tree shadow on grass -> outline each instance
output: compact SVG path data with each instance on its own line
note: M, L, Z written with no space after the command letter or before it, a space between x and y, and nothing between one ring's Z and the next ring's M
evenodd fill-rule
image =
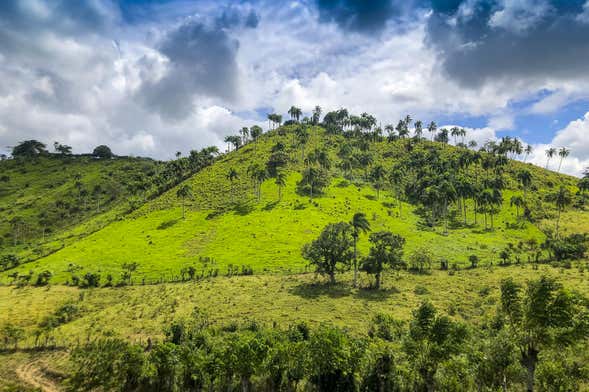
M268 202L262 209L265 211L270 211L274 209L278 204L278 201L273 201L275 202Z
M241 203L236 203L233 209L234 209L235 213L242 216L248 215L250 213L254 210L254 206L252 203L246 202L239 202Z
M371 287L361 288L355 293L354 298L361 299L375 301L382 301L386 300L391 296L400 293L400 289L399 291L395 286L392 287L377 289Z
M173 220L168 220L161 223L157 227L158 230L164 230L169 228L173 226L178 222L179 222L179 219L171 219Z
M289 290L289 293L305 298L317 298L322 296L326 296L332 298L339 298L351 295L351 288L343 283L332 285L325 283L302 283L296 286L295 286Z

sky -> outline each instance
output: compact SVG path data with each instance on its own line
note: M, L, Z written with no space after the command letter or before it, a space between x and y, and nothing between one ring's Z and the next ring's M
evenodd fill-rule
M223 138L244 126L267 125L266 114L271 112L286 113L291 104L302 108L306 115L318 104L326 112L344 107L353 113L371 112L381 124L394 123L407 114L428 124L432 119L440 126L462 126L470 132L468 138L480 143L509 135L518 137L535 148L527 161L546 166L545 148L566 147L572 151L561 167L563 172L579 176L589 162L589 0L305 0L291 1L157 0L13 0L0 2L0 152L7 152L20 141L34 138L52 146L54 141L71 145L76 153L89 152L98 144L108 144L116 154L144 156L165 159L209 145L223 146Z

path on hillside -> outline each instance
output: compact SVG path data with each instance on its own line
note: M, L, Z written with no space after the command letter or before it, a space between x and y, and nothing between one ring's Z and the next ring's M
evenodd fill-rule
M41 368L39 367L38 360L32 360L20 366L16 369L16 373L19 379L23 382L35 388L37 388L44 392L60 392L61 389L55 382L45 375Z

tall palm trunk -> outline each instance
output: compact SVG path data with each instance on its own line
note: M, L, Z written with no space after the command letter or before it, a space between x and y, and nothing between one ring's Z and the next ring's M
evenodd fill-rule
M358 273L357 262L357 241L358 235L356 232L354 236L353 235L354 243L354 268L353 283L353 287L357 287L357 277Z

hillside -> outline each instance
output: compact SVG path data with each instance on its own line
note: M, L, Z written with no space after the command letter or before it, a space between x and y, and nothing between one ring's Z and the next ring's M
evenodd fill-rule
M306 264L300 253L302 246L316 236L327 223L350 220L354 213L363 212L368 217L373 230L389 230L406 238L405 255L423 247L431 248L436 265L443 260L458 267L469 266L469 256L476 255L482 264L498 264L500 252L511 244L514 260L529 261L539 251L538 246L553 229L557 211L549 196L563 185L575 195L577 179L508 159L492 168L486 167L496 155L425 140L403 139L388 140L382 137L353 136L327 133L322 127L311 127L302 142L295 124L268 132L258 139L222 157L184 182L124 217L54 253L18 268L17 273L51 271L53 283L63 283L89 272L102 275L103 281L109 274L116 283L123 272L123 264L138 263L132 277L135 282L149 282L181 279L192 266L198 275L225 274L235 266L239 271L252 269L254 274L284 272L298 273L307 271ZM441 172L456 172L452 180L459 176L475 183L501 178L501 198L498 203L474 209L475 197L452 197L445 211L440 203L428 207L417 197L438 187L437 179L421 190L412 189L425 175L436 172L435 164L441 165ZM258 196L256 180L247 172L256 166L264 168L278 150L289 160L284 169L286 181L280 192L274 178L264 178ZM329 186L312 198L296 186L302 177L301 173L307 166L320 168L323 164L329 174ZM586 232L589 225L589 213L576 208L570 210L576 219L561 219L562 232ZM381 167L387 175L394 168L403 170L403 176L396 181L373 181L375 167ZM345 165L346 154L357 156L370 155L367 163ZM527 197L526 220L522 208L513 205L513 196ZM183 200L177 196L177 190L184 185L190 186L193 196ZM532 178L525 190L517 174L526 169ZM70 198L76 198L71 179L61 185ZM472 159L473 154L481 161L452 168L465 159ZM370 244L363 239L359 244L360 253L366 253ZM236 176L231 182L227 175L235 169ZM183 203L186 208L185 220L182 211ZM10 281L6 272L2 280Z
M75 156L46 155L28 159L23 158L0 161L0 255L15 254L24 262L63 247L65 242L72 242L87 232L94 231L128 211L133 198L142 196L157 172L158 163L150 159L120 157L113 159L97 159L90 156Z

